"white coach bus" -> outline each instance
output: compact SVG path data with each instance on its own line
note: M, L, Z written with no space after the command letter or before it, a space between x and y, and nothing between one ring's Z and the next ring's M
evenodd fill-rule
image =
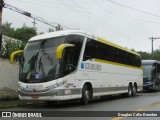
M82 104L88 104L88 101L95 97L100 96L116 94L123 94L129 96L134 96L138 90L139 91L143 89L143 81L141 59L140 55L99 37L93 35L80 30L65 30L61 31L55 32L39 35L34 37L29 40L24 50L15 51L11 54L10 61L12 63L14 63L14 55L22 53L24 57L18 61L20 61L19 79L18 86L19 98L22 100L39 100L48 101L48 103L59 101L75 99L80 99Z

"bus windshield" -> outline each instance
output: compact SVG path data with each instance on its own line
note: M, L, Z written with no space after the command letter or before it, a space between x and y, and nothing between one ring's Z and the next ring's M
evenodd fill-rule
M39 82L40 79L42 83L43 82L48 81L48 80L57 78L59 76L59 72L60 68L59 62L56 58L56 49L60 44L64 43L65 37L58 37L60 38L55 38L44 40L39 40L32 42L28 42L27 46L26 47L23 55L24 57L23 61L20 66L20 81L31 82Z
M151 64L144 64L143 67L143 78L144 82L151 81L152 77L152 75L153 65Z
M23 58L20 63L19 79L21 82L30 83L36 83L45 82L57 79L66 75L67 75L75 70L76 70L82 45L84 39L85 38L79 35L67 35L69 36L62 37L52 38L41 40L32 41L28 42L25 49L23 54ZM59 45L63 44L64 43L68 43L73 44L75 45L74 50L70 49L65 49L64 51L62 60L60 62L57 58L56 60L56 50ZM72 70L68 69L66 68L71 68L72 66Z

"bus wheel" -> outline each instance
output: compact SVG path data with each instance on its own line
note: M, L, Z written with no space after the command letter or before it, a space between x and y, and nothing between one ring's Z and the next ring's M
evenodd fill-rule
M84 85L82 92L82 95L81 102L83 105L87 105L90 97L91 92L90 91L87 85Z
M128 87L128 92L127 96L130 97L133 95L133 89L131 84L129 84Z
M121 96L124 97L131 97L133 94L133 89L131 84L129 84L128 87L128 92L126 93L122 93Z
M137 88L135 84L134 84L132 88L132 96L135 96L137 92Z

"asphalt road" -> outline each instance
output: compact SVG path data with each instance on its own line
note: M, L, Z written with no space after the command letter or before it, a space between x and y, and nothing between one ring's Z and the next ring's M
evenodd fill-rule
M138 113L142 113L146 111L160 111L160 91L158 92L149 92L139 93L135 96L130 98L126 98L122 97L119 95L103 99L94 100L89 103L89 104L84 106L84 105L79 104L77 101L73 102L61 103L59 105L53 106L49 106L45 103L43 103L43 102L38 105L30 105L22 107L17 107L5 109L2 110L5 111L53 111L51 112L58 111L129 111L128 113L131 114L129 113L133 114L130 111L135 111ZM46 120L46 119L59 120L76 120L74 119L83 120L109 120L107 119L118 120L122 119L124 120L128 119L135 120L140 119L145 120L143 119L149 120L147 119L154 120L159 120L160 118L160 117L119 117L121 118L117 117L55 117L51 118L40 118Z

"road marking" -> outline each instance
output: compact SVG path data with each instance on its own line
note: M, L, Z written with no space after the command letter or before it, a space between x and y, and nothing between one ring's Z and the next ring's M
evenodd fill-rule
M158 101L158 102L150 104L150 105L143 107L132 112L141 112L153 107L160 104L160 101ZM110 120L121 120L127 117L116 117Z

